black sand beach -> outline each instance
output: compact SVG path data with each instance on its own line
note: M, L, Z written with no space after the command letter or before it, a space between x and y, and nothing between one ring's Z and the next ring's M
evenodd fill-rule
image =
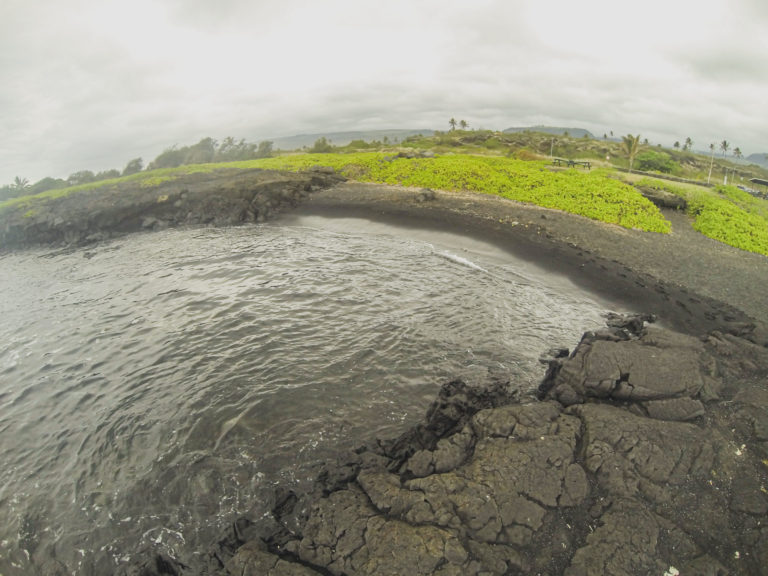
M703 332L724 326L737 331L741 325L756 321L760 324L768 323L768 300L764 296L764 287L768 281L768 259L761 255L745 252L705 237L692 228L690 216L674 210L664 210L664 214L672 223L672 232L667 235L630 230L562 212L519 203L488 195L419 190L349 182L317 192L288 214L367 218L407 227L445 230L487 241L554 272L567 275L571 280L598 294L626 305L628 309L657 314L666 326L685 331ZM766 338L762 328L755 332L754 338Z

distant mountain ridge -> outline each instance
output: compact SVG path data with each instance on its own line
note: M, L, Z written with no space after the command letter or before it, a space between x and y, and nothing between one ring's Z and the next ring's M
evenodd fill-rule
M275 149L290 150L300 149L305 146L310 147L319 139L324 137L332 144L338 146L344 146L355 140L362 140L369 142L374 140L382 141L385 136L390 142L401 141L410 136L417 135L432 136L435 131L431 129L386 129L384 130L350 131L338 132L324 132L309 134L302 134L285 137L270 138Z
M768 153L753 153L746 157L745 159L747 162L756 164L761 166L768 167Z
M513 127L502 130L504 133L533 132L537 132L558 135L563 135L567 132L570 137L581 138L585 136L589 138L595 138L593 134L586 129L578 128L557 127L545 126L532 126L528 127Z

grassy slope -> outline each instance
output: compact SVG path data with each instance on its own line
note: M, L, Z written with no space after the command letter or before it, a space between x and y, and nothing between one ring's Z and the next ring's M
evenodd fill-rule
M656 179L642 178L636 185L661 189L685 198L688 203L688 212L694 219L693 227L706 236L743 250L768 255L768 201L756 198L733 186L718 186L714 190L705 187L686 185L679 185Z
M465 155L449 155L432 158L389 158L381 153L354 153L350 154L310 154L259 160L241 163L242 167L255 167L294 170L306 169L316 165L332 167L355 180L457 191L465 190L496 195L545 207L558 209L626 227L657 232L669 232L669 225L657 208L630 186L610 178L601 172L588 173L579 171L551 172L544 163L497 157L484 157Z
M0 202L0 213L7 209L16 208L27 208L34 209L35 205L48 200L65 197L75 193L114 188L118 185L134 183L143 188L153 187L186 174L203 173L208 173L230 166L226 164L200 164L198 165L190 165L138 173L127 176L97 181L79 185L52 189L33 195L20 196Z

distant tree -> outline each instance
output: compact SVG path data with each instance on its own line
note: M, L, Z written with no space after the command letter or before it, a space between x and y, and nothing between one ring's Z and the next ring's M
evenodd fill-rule
M675 141L673 145L674 148L678 149L682 146L681 145L679 141Z
M151 162L147 168L149 170L177 167L183 164L185 153L184 149L178 149L176 145L167 148Z
M7 184L0 187L0 203L7 200L16 197L16 192L15 187L11 184Z
M634 161L639 149L640 135L634 136L631 134L622 137L622 146L623 150L627 153L629 161L629 172L631 172L633 167Z
M205 137L194 145L182 148L183 155L182 164L195 164L210 163L214 161L214 157L217 151L218 143L212 137Z
M268 158L272 156L273 148L273 141L263 141L259 143L258 148L256 152L256 158Z
M121 175L125 176L137 173L143 171L143 159L140 157L132 159L128 162L123 171Z
M570 136L569 131L567 131L567 130L563 132L563 136L567 138Z
M22 191L26 190L29 186L29 182L27 178L23 178L16 176L13 183L13 188L18 191Z
M332 151L333 147L330 143L325 137L321 137L315 141L313 147L308 151L311 153L327 153Z
M710 183L713 166L715 149L715 145L714 143L710 143L709 147L711 152L711 161L709 170L707 183L709 184Z
M382 139L382 143L385 145L389 145L389 139L385 134Z
M73 173L69 176L67 180L68 185L72 186L79 185L95 181L95 175L92 171L88 170L84 170Z
M725 140L723 140L720 144L720 149L723 153L723 157L724 159L727 153L730 148L730 143L729 143Z
M226 137L218 148L214 155L214 162L225 162L252 159L258 157L258 145L246 142L244 139L237 141L232 137Z
M457 122L456 122L455 118L451 117L449 121L449 125L451 130L452 131L456 129Z
M56 179L49 177L45 177L39 181L29 187L28 192L31 194L35 194L49 190L57 188L62 188L67 186L67 182L62 179Z
M741 151L739 147L735 147L733 151L733 155L738 159L740 159L743 157L743 153Z
M608 137L606 133L604 133L603 138L605 140L607 140Z
M692 139L690 137L686 137L685 142L683 146L683 150L686 151L690 151L692 147L693 143Z
M643 145L646 145L646 147L649 143L648 139L646 137L643 141Z
M121 174L119 170L113 169L102 171L98 173L94 176L94 180L104 180L112 178L118 178Z
M223 157L226 157L230 152L236 145L236 142L234 138L228 135L222 142L218 150L218 154Z
M462 130L466 130L467 129L469 125L468 124L465 120L461 119L459 123L460 127Z

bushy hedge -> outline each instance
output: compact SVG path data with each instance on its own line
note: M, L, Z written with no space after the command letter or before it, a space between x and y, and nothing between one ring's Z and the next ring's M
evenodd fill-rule
M688 213L694 217L693 228L708 237L743 250L762 254L768 256L768 203L732 186L719 186L712 190L701 187L697 188L687 188L647 178L639 181L637 185L665 190L685 198L688 204Z

